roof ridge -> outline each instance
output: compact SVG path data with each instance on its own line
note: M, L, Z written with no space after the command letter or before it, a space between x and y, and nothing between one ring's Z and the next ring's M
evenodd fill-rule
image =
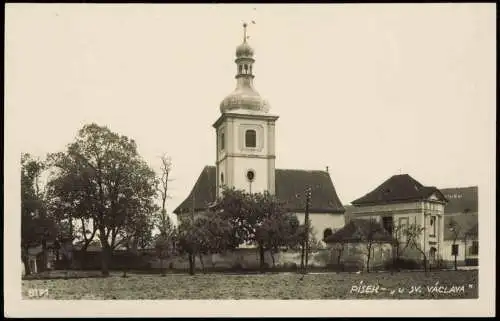
M325 170L311 169L307 169L289 168L277 168L274 170L291 171L309 172L314 172L329 173Z

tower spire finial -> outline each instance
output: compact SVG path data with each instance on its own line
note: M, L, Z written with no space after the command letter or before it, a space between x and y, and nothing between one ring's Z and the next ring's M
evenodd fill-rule
M246 43L247 37L247 23L245 22L243 23L244 33L243 42Z

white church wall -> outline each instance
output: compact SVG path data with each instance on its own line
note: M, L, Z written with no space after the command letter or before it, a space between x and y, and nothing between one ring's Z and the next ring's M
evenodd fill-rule
M268 154L268 128L267 120L262 120L246 119L234 119L232 122L233 126L233 146L232 150L237 153L248 154L263 156ZM249 129L256 130L257 136L257 146L254 148L249 148L245 147L245 131Z
M309 218L311 225L313 228L315 237L318 241L322 241L325 228L330 228L334 231L342 228L345 224L345 214L320 213L310 213ZM301 225L305 223L305 213L295 213ZM321 243L324 244L324 242Z
M268 189L268 160L263 158L237 158L237 162L234 163L234 167L232 173L228 173L228 176L232 175L230 182L235 188L240 189L245 189L246 191L250 191L250 183L247 178L247 172L252 169L255 175L253 181L251 184L251 192L254 193L263 192Z

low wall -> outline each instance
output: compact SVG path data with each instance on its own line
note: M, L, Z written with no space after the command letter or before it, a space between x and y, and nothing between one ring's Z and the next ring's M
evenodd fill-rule
M201 260L197 256L195 263L197 269L205 268L224 269L236 268L249 269L256 269L260 267L260 257L257 249L237 249L237 250L221 254L202 255ZM301 260L301 253L296 251L287 251L274 254L274 262L270 252L265 252L265 265L269 267L287 267L300 266ZM308 266L319 267L323 267L327 265L327 260L329 251L325 249L310 253L308 259ZM189 264L187 256L179 256L171 258L162 261L164 268L179 269L189 269ZM150 261L151 268L161 268L160 259L154 259Z

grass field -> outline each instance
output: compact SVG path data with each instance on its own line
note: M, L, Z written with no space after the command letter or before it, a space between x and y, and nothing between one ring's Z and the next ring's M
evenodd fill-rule
M217 274L198 274L193 276L182 274L170 274L165 276L129 274L125 279L118 273L105 278L54 279L50 280L22 280L23 299L94 299L98 300L115 299L120 300L129 299L133 300L188 299L385 299L461 299L478 297L478 271L473 271L441 271L431 272L427 275L421 272L377 273L352 274L346 273L308 274L301 281L301 275L293 273L237 275ZM412 292L412 286L421 288ZM362 286L372 286L367 288Z

